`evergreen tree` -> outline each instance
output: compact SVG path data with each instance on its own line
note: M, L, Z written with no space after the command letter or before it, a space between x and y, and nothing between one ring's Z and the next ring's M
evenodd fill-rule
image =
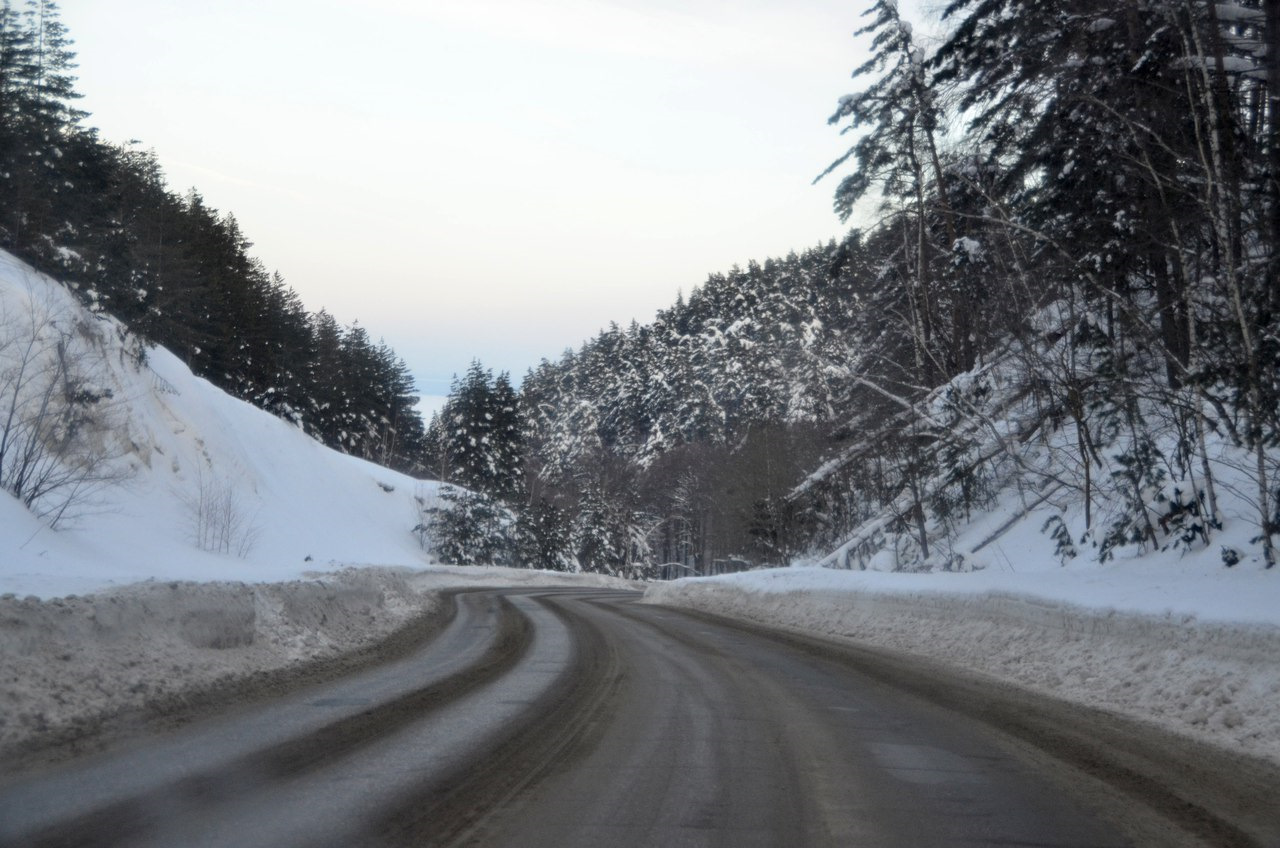
M517 564L524 567L548 570L576 572L579 566L572 549L572 535L573 523L568 513L547 500L538 499L524 507L519 514L515 528L515 552Z
M440 562L461 565L514 565L512 559L515 549L512 514L493 498L483 493L446 486L441 488L439 505L427 511L424 522L428 537L432 540L433 551Z
M439 418L439 432L428 435L428 441L440 443L440 455L433 462L448 468L451 481L507 502L513 502L521 490L523 469L520 446L523 428L520 415L520 404L507 375L503 373L496 378L475 359L462 379L455 377L449 396Z

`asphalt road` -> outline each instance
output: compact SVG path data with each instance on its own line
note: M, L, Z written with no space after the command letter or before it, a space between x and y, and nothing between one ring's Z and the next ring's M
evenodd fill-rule
M636 602L637 594L569 590L483 591L457 594L457 613L446 628L416 651L326 684L135 741L129 747L31 774L0 777L0 846L386 846L431 845L566 846L971 846L1280 845L1280 768L1178 739L1139 723L1075 707L900 655L786 636Z

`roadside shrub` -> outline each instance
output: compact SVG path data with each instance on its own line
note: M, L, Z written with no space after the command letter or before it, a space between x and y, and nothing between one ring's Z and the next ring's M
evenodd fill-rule
M515 546L513 532L514 520L512 514L495 499L484 494L452 486L442 486L437 503L424 507L418 530L420 536L429 540L430 549L440 562L449 564L512 565Z
M109 389L104 387L88 346L95 338L95 327L84 319L55 319L50 304L32 301L25 312L0 312L0 487L22 502L32 512L54 527L78 513L103 486L122 481L128 472L120 465L115 435L119 410Z
M204 551L233 555L239 558L246 558L255 544L261 529L240 499L232 480L217 475L205 476L202 472L195 492L184 497L189 520L189 533L193 544Z

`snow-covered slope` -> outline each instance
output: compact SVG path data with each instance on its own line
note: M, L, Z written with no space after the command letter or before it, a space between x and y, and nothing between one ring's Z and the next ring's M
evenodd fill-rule
M10 339L28 334L32 314L59 328L75 347L73 357L98 391L109 390L112 397L101 405L112 424L104 447L119 478L73 506L54 531L7 493L0 493L0 592L45 597L84 592L146 579L282 580L341 564L420 565L429 561L411 530L417 522L417 497L431 498L436 486L327 449L286 422L233 398L193 374L167 350L151 349L144 364L136 364L117 322L85 312L65 287L0 251L0 315Z
M630 588L618 578L493 568L432 566L415 533L423 503L430 505L438 487L325 448L294 427L199 380L167 350L153 349L140 364L135 343L115 320L87 313L65 287L0 251L0 480L15 480L15 442L50 460L50 445L71 444L56 463L38 466L73 481L30 505L0 489L0 751L0 759L56 749L59 745L135 727L142 719L186 710L216 691L224 701L239 692L291 686L392 636L402 627L429 628L447 606L438 593L449 587L485 585L577 585ZM70 395L100 398L68 417L49 413ZM34 431L19 422L30 419L51 425ZM67 492L75 494L66 512L57 514Z

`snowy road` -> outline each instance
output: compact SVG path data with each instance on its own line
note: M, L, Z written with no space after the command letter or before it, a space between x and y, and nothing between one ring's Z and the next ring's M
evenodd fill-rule
M1276 769L1130 723L889 653L828 645L635 603L631 593L548 589L462 593L450 625L416 654L260 707L197 724L121 752L4 782L0 789L0 845L273 846L477 844L521 846L830 845L1280 845L1280 805L1275 804Z

